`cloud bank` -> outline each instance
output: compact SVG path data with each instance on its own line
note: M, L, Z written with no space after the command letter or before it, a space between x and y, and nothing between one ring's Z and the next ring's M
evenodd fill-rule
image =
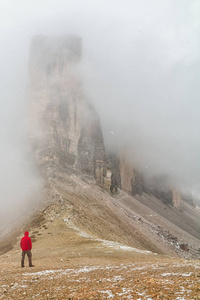
M28 82L28 65L30 40L35 34L52 35L75 34L81 36L83 41L82 74L83 86L86 94L93 103L100 116L106 147L111 149L122 146L130 148L130 155L135 165L142 170L151 174L169 174L177 185L192 192L198 197L200 193L199 181L200 173L200 140L199 136L200 120L199 114L200 106L199 98L200 94L199 80L200 60L199 48L200 40L200 4L198 0L194 1L186 0L181 1L172 0L155 1L141 0L96 1L88 0L78 1L50 0L32 1L18 0L20 1L2 1L0 5L0 40L1 44L0 57L1 63L0 76L1 136L0 159L1 167L0 216L24 209L29 206L28 198L38 185L37 177L27 154L28 150L27 135L26 129L28 125L26 89Z

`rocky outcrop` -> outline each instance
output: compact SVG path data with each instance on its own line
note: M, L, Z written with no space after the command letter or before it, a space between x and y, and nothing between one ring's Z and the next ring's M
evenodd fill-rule
M112 193L116 193L118 188L133 196L138 195L142 195L143 189L143 178L137 170L133 168L132 164L128 161L125 155L108 154L107 159L108 163L108 167L111 171L110 182L110 190Z
M132 164L128 163L124 158L120 160L119 167L120 174L121 180L121 184L122 190L133 196L138 195L142 195L143 191L143 179L142 177L137 170L133 168Z
M172 203L174 207L179 208L181 205L182 200L180 191L178 191L174 189L172 192Z
M143 176L133 167L132 163L128 160L126 155L124 154L118 154L110 153L107 157L108 168L110 171L110 190L112 193L116 193L118 189L118 188L133 196L137 195L141 195L144 191L144 183Z
M102 133L98 116L84 94L82 88L79 73L79 65L81 58L82 42L80 38L76 36L54 37L36 36L32 41L30 52L30 100L32 124L32 140L37 160L44 175L55 172L54 170L60 168L67 172L73 172L90 176L94 178L100 183L102 183L106 174L106 158Z
M140 197L144 193L157 198L167 205L170 205L179 208L182 202L182 198L181 194L179 190L175 189L170 185L168 176L155 176L150 179L144 179L144 176L133 167L132 163L128 160L126 155L109 154L108 157L108 166L111 172L110 179L110 190L112 193L116 193L118 188L133 196L139 195Z
M116 154L112 154L111 153L107 155L107 159L108 169L107 175L109 188L111 192L112 193L116 193L119 187L120 190L122 188L121 183L121 176L119 168L120 161Z

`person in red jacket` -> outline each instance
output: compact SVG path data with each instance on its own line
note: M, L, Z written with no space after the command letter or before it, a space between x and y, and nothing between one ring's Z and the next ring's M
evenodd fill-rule
M29 267L33 267L32 262L32 252L31 254L32 245L31 238L29 236L29 232L27 231L25 231L24 236L21 240L20 242L20 246L22 250L22 256L21 263L21 267L25 267L24 266L25 255L27 254L29 262Z

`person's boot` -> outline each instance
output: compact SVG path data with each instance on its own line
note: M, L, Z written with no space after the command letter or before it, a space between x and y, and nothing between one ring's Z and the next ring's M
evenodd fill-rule
M29 267L34 267L34 265L29 265Z

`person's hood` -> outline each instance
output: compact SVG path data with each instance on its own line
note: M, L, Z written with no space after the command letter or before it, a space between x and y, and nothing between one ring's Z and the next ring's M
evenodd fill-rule
M29 236L29 232L27 231L25 231L24 236L28 237Z

